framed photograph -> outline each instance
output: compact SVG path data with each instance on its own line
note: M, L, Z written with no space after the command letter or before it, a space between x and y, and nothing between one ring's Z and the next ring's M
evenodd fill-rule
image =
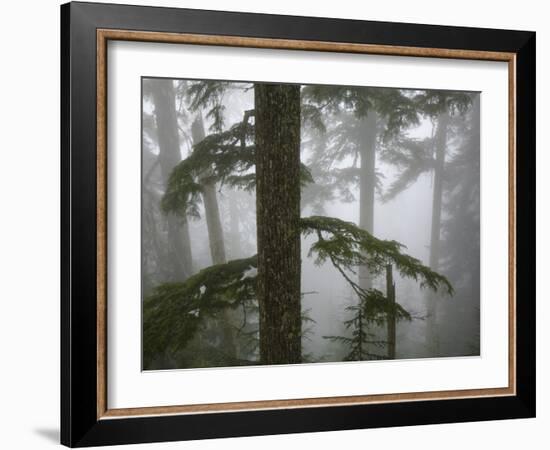
M62 222L61 375L61 442L70 447L535 417L535 33L531 32L71 2L61 7Z

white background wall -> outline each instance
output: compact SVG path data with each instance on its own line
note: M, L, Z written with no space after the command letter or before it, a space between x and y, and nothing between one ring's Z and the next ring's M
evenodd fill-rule
M0 92L0 439L0 449L40 449L56 445L58 440L59 404L59 88L59 0L28 0L7 2L2 5ZM550 439L545 431L550 425L549 353L550 331L544 320L550 313L548 285L542 283L550 269L548 258L544 262L544 253L550 251L550 234L542 231L550 229L550 215L545 194L550 188L550 177L542 171L550 164L548 135L544 135L550 118L546 104L550 99L548 86L550 47L549 15L544 2L534 0L487 2L464 0L454 3L437 0L360 2L351 0L323 1L278 0L273 2L242 0L145 1L133 0L129 3L139 4L375 20L533 30L537 32L537 149L537 192L537 235L538 379L538 415L537 419L308 434L147 445L135 448L233 449L318 448L356 448L456 449L489 447L501 450L529 447L536 449L548 448Z

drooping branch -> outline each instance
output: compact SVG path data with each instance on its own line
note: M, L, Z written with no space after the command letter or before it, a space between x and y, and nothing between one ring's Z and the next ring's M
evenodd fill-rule
M173 170L169 179L166 191L161 202L161 207L164 213L171 213L199 218L199 205L201 201L202 185L208 183L212 184L217 183L248 191L255 189L256 184L255 167L256 161L254 139L255 133L254 126L248 121L255 115L253 110L244 111L243 121L235 124L228 130L218 133L210 134L193 147L193 151L190 156L178 164ZM305 184L313 182L310 172L305 165L301 164L300 183Z
M319 216L313 216L301 219L302 232L307 236L313 233L322 237L310 247L309 256L316 255L316 263L321 264L328 259L343 271L353 271L356 266L366 265L371 273L378 274L385 268L386 264L393 264L401 276L412 279L419 282L421 288L428 288L435 291L441 289L452 295L453 289L449 281L443 276L425 266L417 259L402 252L405 247L401 244L392 240L381 240L352 223L335 218Z
M257 256L236 260L206 268L182 283L168 283L158 286L144 302L144 354L154 354L162 349L175 350L183 348L194 335L204 319L226 308L236 308L253 304L256 300ZM397 319L410 320L412 316L397 303L392 303L377 289L362 289L349 274L361 265L367 265L373 274L381 273L389 262L401 275L419 282L421 287L436 290L442 289L452 296L453 288L446 278L425 266L418 260L402 252L404 246L395 241L380 240L352 223L329 217L314 216L300 219L301 233L306 236L314 234L317 238L310 248L309 256L315 256L317 264L329 262L333 265L362 301L365 322L383 323L388 313L395 313Z
M386 202L394 198L406 189L417 180L419 176L434 169L435 165L435 161L433 157L433 147L434 143L432 137L420 140L408 138L402 136L386 142L381 153L382 159L398 168L399 172L396 178L382 196L382 200Z
M190 111L195 112L200 108L205 109L207 118L212 120L212 129L220 131L224 123L224 114L225 106L223 102L223 98L226 91L232 87L233 83L214 80L202 80L193 82L187 84L186 96L188 101Z
M224 264L211 266L197 273L184 282L178 283L167 283L159 285L150 296L146 298L143 305L144 322L144 354L154 354L163 349L172 350L182 349L194 335L204 319L228 308L236 308L255 298L256 271L257 261L256 255L245 259L234 260Z
M236 124L228 130L223 132L209 135L193 147L193 151L190 156L177 165L173 170L170 176L167 187L161 206L165 213L170 212L181 215L198 216L198 205L202 189L198 179L203 173L208 173L208 177L200 179L204 182L213 183L231 181L228 177L244 174L254 167L254 156L253 145L241 145L241 141L251 141L253 134L253 127L246 122Z

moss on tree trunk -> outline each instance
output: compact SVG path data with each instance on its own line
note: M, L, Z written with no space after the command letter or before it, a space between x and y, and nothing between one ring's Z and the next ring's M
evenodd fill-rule
M260 359L262 364L288 364L301 362L301 307L300 288L301 268L300 243L300 86L294 85L255 84L256 176L258 264L257 291L260 311Z

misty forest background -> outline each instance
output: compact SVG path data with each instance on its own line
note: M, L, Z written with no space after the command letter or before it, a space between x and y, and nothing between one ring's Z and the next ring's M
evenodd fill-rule
M143 369L163 369L476 355L480 354L480 253L480 171L479 167L480 109L478 93L387 88L277 84L143 78L142 195Z

